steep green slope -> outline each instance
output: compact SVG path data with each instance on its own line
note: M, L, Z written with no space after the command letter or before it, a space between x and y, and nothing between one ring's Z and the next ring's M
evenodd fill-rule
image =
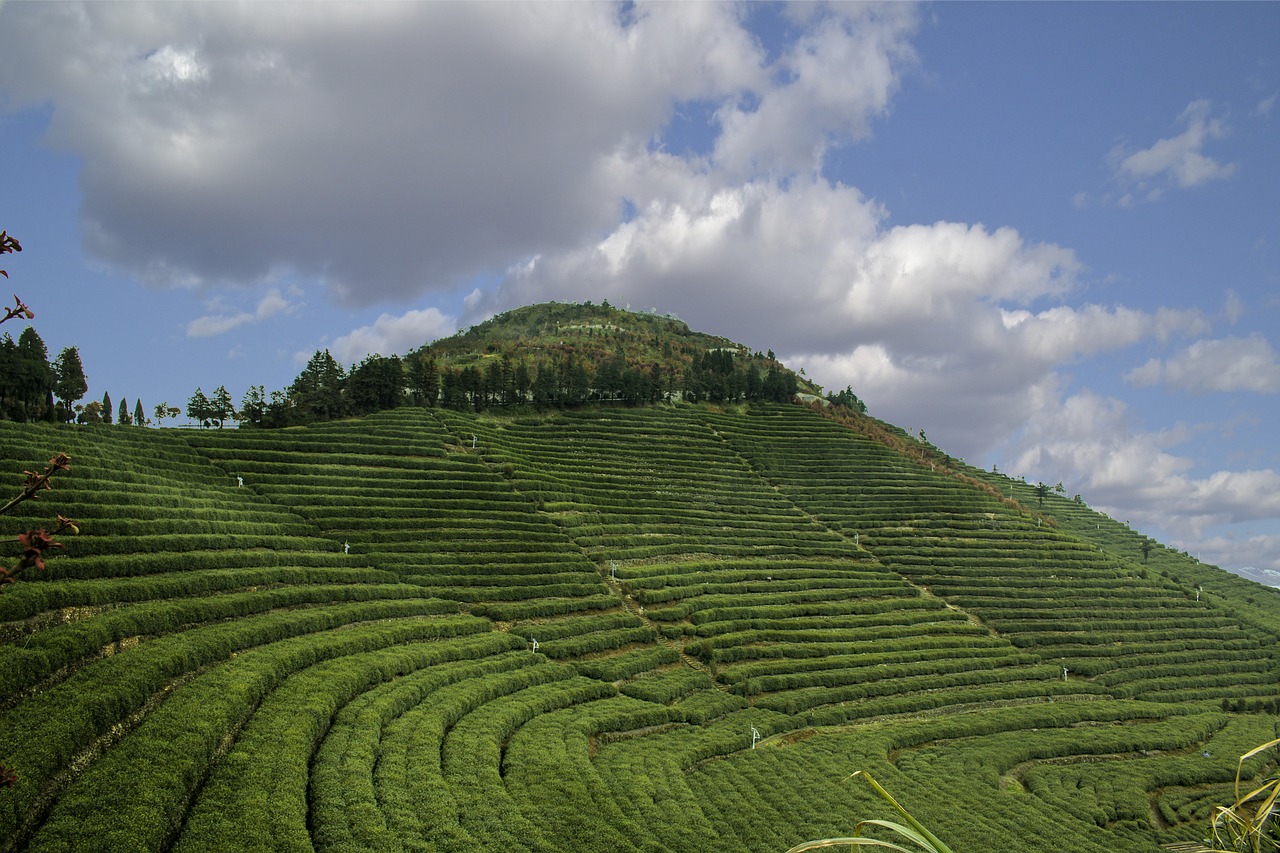
M1084 522L1011 500L936 459L922 459L797 406L666 406L493 414L404 408L363 419L278 431L173 431L0 425L0 469L21 471L64 449L74 461L51 494L5 520L22 529L57 511L79 518L85 530L47 570L0 592L0 762L18 772L18 786L0 792L0 848L162 850L779 850L806 838L845 833L854 817L891 817L865 788L842 779L868 768L958 849L1137 851L1202 836L1211 804L1225 801L1237 754L1275 735L1274 707L1280 601L1270 589L1220 578L1206 567L1135 562L1131 539L1088 541Z

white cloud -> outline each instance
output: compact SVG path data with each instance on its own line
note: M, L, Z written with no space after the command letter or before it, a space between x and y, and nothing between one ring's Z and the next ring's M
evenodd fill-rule
M915 62L915 54L906 39L917 27L917 10L909 4L831 6L832 14L810 18L811 27L784 52L771 72L782 82L757 94L757 103L727 102L716 115L723 129L716 143L713 161L732 175L742 177L760 174L816 173L828 148L838 140L856 140L869 136L871 119L886 113L891 96L896 91L901 71Z
M1184 542L1178 545L1184 549L1192 549L1189 553L1211 564L1226 566L1240 566L1272 571L1270 575L1245 575L1271 586L1280 587L1280 562L1280 535L1207 536L1192 543Z
M1254 334L1245 338L1233 337L1195 341L1168 360L1152 359L1125 374L1125 381L1141 386L1163 384L1176 389L1193 393L1247 391L1266 394L1280 393L1280 356L1262 335Z
M743 92L770 88L763 50L741 23L741 7L717 3L644 4L627 17L613 4L380 4L372 8L334 4L40 4L6 6L0 34L0 76L7 105L53 104L49 140L82 156L83 227L91 253L157 284L263 282L282 272L324 280L347 303L367 304L442 289L543 248L562 247L615 224L625 188L616 164L638 157L681 101L737 99Z
M1127 154L1122 147L1113 153L1117 178L1150 201L1159 198L1167 187L1190 188L1228 177L1235 172L1235 164L1219 162L1202 152L1208 142L1225 138L1230 130L1223 120L1209 117L1211 105L1206 99L1190 102L1178 118L1187 125L1179 135L1159 140L1147 148ZM1133 194L1125 194L1131 201ZM1122 198L1121 206L1127 206Z
M156 284L260 283L285 273L324 281L348 305L413 299L540 252L560 252L616 227L624 199L678 202L730 178L733 186L764 172L779 178L817 168L826 149L867 136L871 121L886 112L903 68L912 65L916 8L907 4L815 7L795 17L796 32L774 60L744 24L745 7L726 3L558 4L380 4L374 9L338 4L210 4L17 4L6 6L0 34L0 95L12 106L52 103L49 139L82 157L83 231L90 253ZM712 161L675 158L651 149L681 103L708 105L719 122ZM199 327L232 323L227 316Z
M261 298L254 312L218 313L202 316L191 321L187 327L187 336L195 338L217 336L244 325L261 321L280 313L289 313L296 309L296 304L289 302L277 288L272 288ZM300 295L299 291L291 290L291 295ZM213 300L212 305L217 306L220 302Z
M1064 399L1055 394L1044 398L1017 440L1009 446L1011 461L1001 468L1047 482L1061 481L1069 485L1069 491L1082 493L1091 506L1167 542L1196 542L1206 561L1240 566L1239 558L1225 544L1205 535L1207 531L1233 525L1280 520L1280 472L1268 468L1241 471L1221 470L1202 476L1193 476L1194 461L1173 451L1193 435L1194 430L1181 426L1161 431L1142 431L1135 426L1126 404L1085 390ZM1259 566L1275 558L1276 551L1259 547L1251 550L1250 561ZM1266 546L1266 536L1254 540L1254 546Z
M254 320L254 314L243 312L232 315L208 315L197 318L189 323L187 327L187 336L195 338L221 335L233 329L250 322Z
M373 324L361 327L337 339L330 345L329 350L340 363L353 364L362 360L366 355L377 354L387 356L403 354L422 345L452 334L457 330L457 319L446 315L433 307L420 310L412 310L399 316L381 314Z

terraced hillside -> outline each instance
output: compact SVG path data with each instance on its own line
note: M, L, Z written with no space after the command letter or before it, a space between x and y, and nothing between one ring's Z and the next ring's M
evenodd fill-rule
M866 788L843 778L867 768L956 849L1139 851L1203 837L1211 805L1226 801L1238 754L1275 736L1280 602L1275 592L1196 564L1144 564L1130 532L1089 539L1081 505L1001 492L1000 483L882 443L799 406L677 406L491 415L404 408L361 419L274 432L0 425L0 471L31 469L59 449L74 459L51 493L4 521L21 530L58 511L83 525L45 572L0 591L0 762L18 773L17 786L0 792L0 844L4 850L781 850L804 839L846 833L857 817L890 817Z

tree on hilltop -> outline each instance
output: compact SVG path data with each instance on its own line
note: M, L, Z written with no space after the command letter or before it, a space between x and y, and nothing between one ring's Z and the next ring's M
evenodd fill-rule
M437 404L440 393L440 376L434 359L428 351L424 349L408 355L407 383L414 405L433 407Z
M344 413L344 395L345 373L327 349L315 353L290 387L289 394L293 406L297 408L304 421L335 419Z
M242 426L263 427L266 416L266 394L264 385L252 386L247 390L242 398L240 406L240 421Z
M54 363L55 382L53 391L61 404L59 415L62 420L69 421L75 416L73 407L75 403L84 397L87 391L87 380L77 347L66 347L59 354Z
M209 399L204 393L201 387L197 387L196 391L189 399L186 410L186 415L201 426L207 426L210 418L211 406Z
M47 350L43 341L32 325L21 332L16 342L6 333L0 343L0 415L20 422L53 417L54 413L49 403L54 385L53 367L48 363Z
M233 419L237 416L232 398L225 386L219 385L209 400L209 417L217 423L218 427L222 429L227 419Z

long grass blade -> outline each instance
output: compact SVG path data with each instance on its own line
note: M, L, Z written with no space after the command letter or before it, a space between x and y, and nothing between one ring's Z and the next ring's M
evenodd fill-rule
M879 795L895 809L907 822L917 832L926 839L930 849L939 853L952 853L949 847L934 835L917 820L865 771L856 771L853 776L862 775Z
M858 837L841 837L804 842L789 849L786 853L802 853L806 851L832 847L848 846L853 847L873 847L897 851L901 853L917 853L910 849L891 842L874 839Z

